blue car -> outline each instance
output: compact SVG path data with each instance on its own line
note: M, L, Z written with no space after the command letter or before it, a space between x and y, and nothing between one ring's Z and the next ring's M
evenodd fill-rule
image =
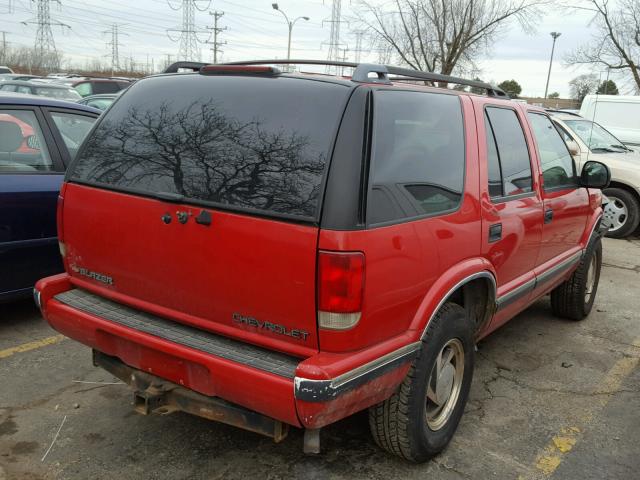
M0 94L0 302L30 295L34 284L39 279L62 271L61 257L58 251L56 224L56 209L58 193L66 168L73 159L86 135L101 112L97 109L74 103L27 95Z

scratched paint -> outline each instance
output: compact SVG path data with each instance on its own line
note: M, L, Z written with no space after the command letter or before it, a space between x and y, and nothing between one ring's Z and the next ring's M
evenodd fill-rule
M6 349L0 351L0 359L9 357L15 354L25 352L61 342L65 337L62 335L57 335L49 337L43 339L30 342Z

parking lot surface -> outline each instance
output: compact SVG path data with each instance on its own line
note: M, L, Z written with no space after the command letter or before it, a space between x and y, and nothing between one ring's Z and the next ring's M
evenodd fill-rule
M604 240L604 266L594 310L586 320L578 323L554 318L545 298L479 344L474 381L468 405L455 438L444 453L424 465L412 465L378 450L369 435L366 412L357 415L322 430L322 455L311 457L302 454L302 431L294 429L281 444L251 433L184 414L143 417L132 411L130 390L108 374L92 366L90 349L62 337L46 325L30 301L0 306L0 479L251 479L303 478L308 479L467 479L639 479L640 458L640 236L625 240Z

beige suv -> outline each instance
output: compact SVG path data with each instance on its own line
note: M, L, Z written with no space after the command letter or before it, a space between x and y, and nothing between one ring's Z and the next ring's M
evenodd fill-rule
M613 135L600 125L578 115L559 111L550 111L552 119L559 128L574 155L579 172L586 160L596 160L607 165L611 172L611 182L609 187L603 190L609 201L605 208L604 219L610 226L607 236L615 238L623 238L633 233L637 228L640 222L640 151L625 146Z

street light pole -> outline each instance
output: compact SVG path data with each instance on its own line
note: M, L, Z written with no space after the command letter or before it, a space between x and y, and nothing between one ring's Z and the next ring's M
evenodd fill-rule
M553 59L556 40L562 34L559 32L551 32L550 35L552 36L553 40L552 48L549 67L544 96L545 100L547 98L548 90Z
M291 51L292 31L295 24L298 20L302 19L306 21L310 20L310 18L306 16L301 16L296 18L291 22L285 12L280 9L277 3L272 3L272 8L278 11L283 14L287 23L288 27L288 38L287 57L288 61L290 59Z

